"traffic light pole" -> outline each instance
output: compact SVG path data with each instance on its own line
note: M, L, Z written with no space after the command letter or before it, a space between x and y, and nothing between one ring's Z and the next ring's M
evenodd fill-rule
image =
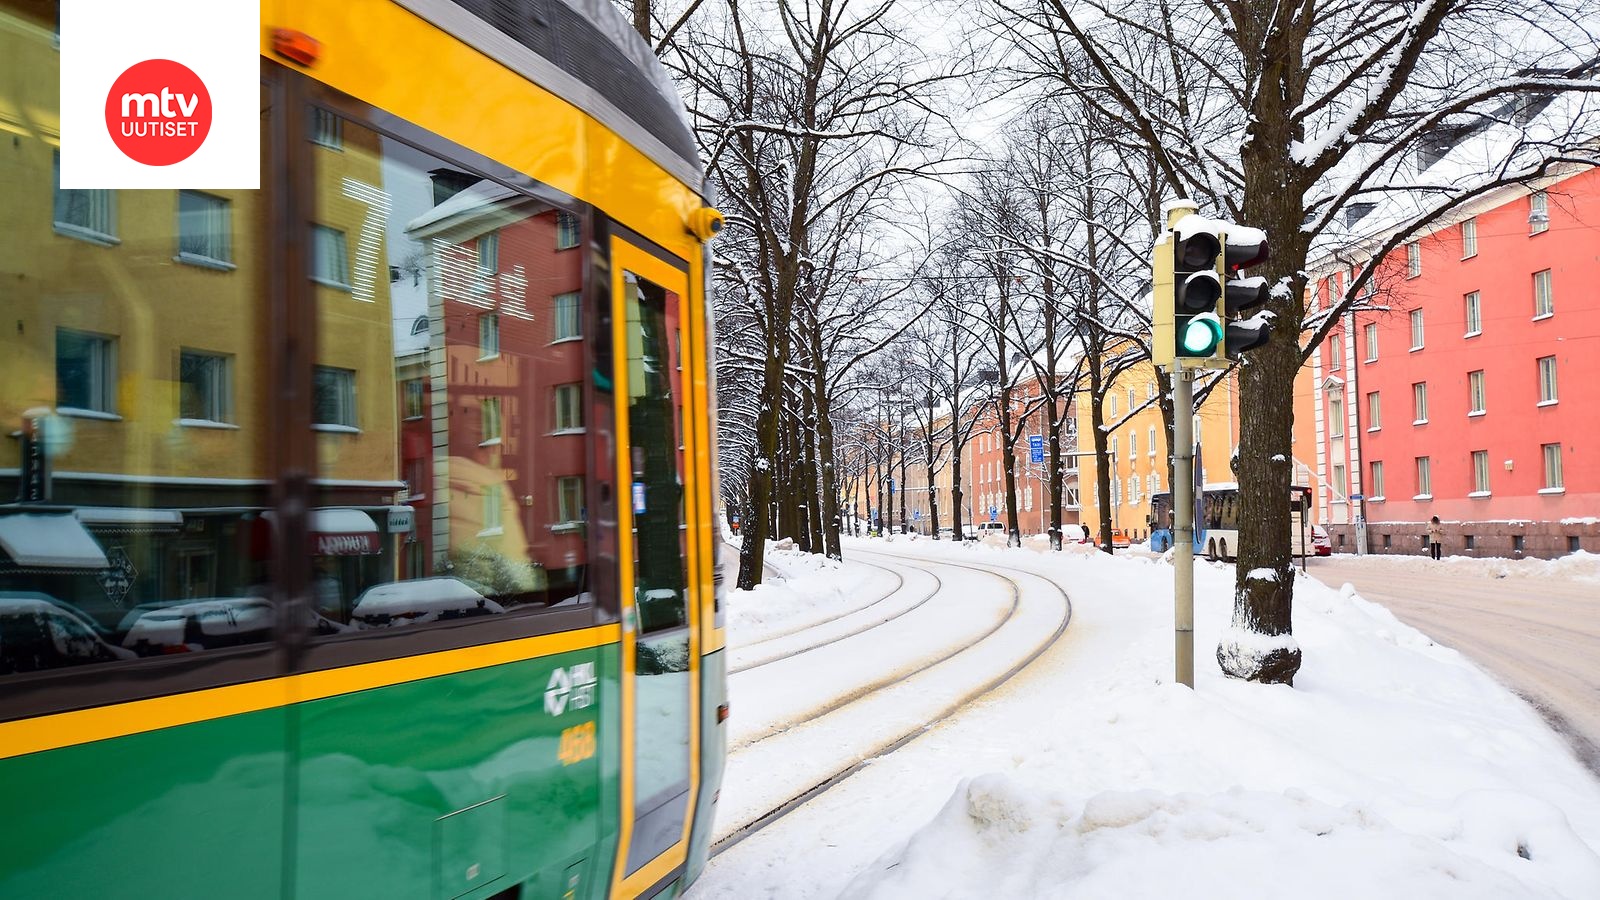
M1194 369L1175 367L1172 373L1174 409L1173 487L1175 595L1175 681L1194 688L1194 648L1193 643L1194 609L1193 597L1194 581L1194 455L1192 380Z

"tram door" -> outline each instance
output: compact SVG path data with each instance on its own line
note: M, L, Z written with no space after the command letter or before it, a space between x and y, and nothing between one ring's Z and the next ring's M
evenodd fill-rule
M696 550L687 507L693 488L685 413L689 379L685 378L688 273L618 238L612 244L613 335L618 363L618 483L626 486L621 509L623 622L622 711L625 737L622 754L622 824L616 876L624 896L637 895L671 874L686 860L694 775L697 770L698 643L692 626L697 607L689 595L687 561Z

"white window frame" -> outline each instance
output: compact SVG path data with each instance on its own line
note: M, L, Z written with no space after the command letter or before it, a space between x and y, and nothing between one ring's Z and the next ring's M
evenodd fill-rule
M554 296L552 300L553 314L552 318L553 342L576 340L582 339L582 305L580 292L565 292Z
M484 233L478 236L475 247L477 275L481 278L489 278L495 276L499 271L500 232L495 230Z
M118 418L116 388L118 380L118 343L115 336L66 328L57 328L55 350L57 355L56 382L57 412L63 415L93 418ZM85 343L89 349L89 362L85 376L89 381L86 392L87 405L78 406L61 404L60 359L60 344L63 335L69 335Z
M583 410L583 396L580 384L574 383L553 386L553 423L552 434L571 434L584 432L585 428Z
M1479 498L1491 496L1489 455L1487 450L1476 450L1471 453L1473 468L1473 491L1468 494L1469 498Z
M178 381L180 394L179 423L188 426L207 426L232 425L234 421L232 397L233 389L232 356L225 354L184 348L180 350ZM202 394L198 415L184 415L182 391L189 383L185 376L191 360L206 363L213 367L201 388Z
M53 229L56 234L102 246L115 246L121 243L116 233L116 192L106 189L64 189L60 187L59 151L53 151L53 172L52 219Z
M1553 306L1553 296L1552 269L1547 269L1533 273L1534 297L1534 320L1540 320L1552 317L1554 313Z
M402 380L402 418L407 421L423 419L427 414L426 403L426 390L423 377Z
M1464 294L1464 315L1466 326L1464 337L1473 337L1481 334L1481 291L1473 291Z
M584 478L580 476L561 476L556 479L556 527L578 525L585 521L583 514L584 500ZM573 492L570 498L572 502L569 509L569 491Z
M1147 439L1148 443L1147 455L1152 457L1155 456L1157 443L1156 436L1156 426L1152 425L1148 429Z
M178 190L177 195L177 262L230 271L236 268L232 255L231 199L207 192L192 190ZM207 204L204 208L184 210L185 197L198 198Z
M483 503L483 527L478 536L490 536L503 534L503 485L499 483L490 483L485 485L482 497Z
M1485 370L1475 370L1468 373L1469 391L1469 416L1481 416L1486 414L1486 395Z
M1368 323L1364 327L1366 342L1366 357L1365 361L1369 363L1377 361L1378 357L1378 327L1376 323Z
M338 392L335 400L338 414L334 417L339 421L313 423L313 428L320 431L343 432L359 432L356 390L356 371L337 367L317 365L315 369L312 412L314 419L321 404L318 394L326 388L321 376L334 375L333 389Z
M1345 431L1345 419L1344 400L1341 395L1336 394L1329 396L1329 414L1330 438L1343 438Z
M495 397L483 397L481 401L480 416L481 414L480 427L481 439L479 445L480 447L501 445L503 435L503 414L501 398Z
M564 211L557 211L556 232L556 250L563 250L576 248L581 241L581 223L576 214Z
M1564 477L1561 453L1562 445L1558 443L1542 444L1542 450L1544 473L1544 485L1538 492L1542 494L1555 493L1564 493Z
M1476 218L1472 217L1463 221L1461 226L1463 243L1463 260L1475 257L1478 253L1477 244L1477 225Z
M479 333L478 337L479 349L479 362L497 359L500 355L501 339L499 317L497 313L487 312L478 316Z
M1370 466L1370 481L1371 493L1367 499L1371 501L1382 501L1386 499L1384 491L1384 461L1371 461Z
M1425 344L1425 329L1424 312L1420 309L1410 310L1411 346L1409 350L1413 352L1423 349Z
M1368 426L1367 431L1374 432L1381 430L1382 411L1380 390L1367 393L1368 409Z
M1415 457L1415 472L1417 483L1417 492L1412 499L1419 500L1425 500L1432 499L1431 482L1431 457L1427 456Z
M1530 235L1540 234L1549 230L1548 194L1543 190L1536 190L1529 195L1530 207L1529 217Z
M342 152L343 148L342 124L343 120L338 114L315 106L312 111L311 135L310 139L313 144L332 150Z
M1540 397L1538 406L1548 406L1557 404L1559 400L1557 360L1555 355L1537 358L1539 379Z
M1428 420L1427 387L1427 382L1413 383L1414 418L1413 425L1427 424Z
M1414 241L1406 243L1407 267L1407 279L1419 277L1422 272L1422 261L1418 242Z
M316 223L313 227L312 280L321 285L344 291L351 291L347 235L344 230Z

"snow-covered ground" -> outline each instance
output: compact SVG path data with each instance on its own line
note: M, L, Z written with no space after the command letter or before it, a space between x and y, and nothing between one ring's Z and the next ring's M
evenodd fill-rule
M1306 659L1294 687L1245 684L1221 676L1213 651L1231 613L1232 568L1201 563L1196 574L1196 690L1172 684L1172 569L1158 559L929 542L859 541L846 547L1028 571L1052 579L1072 596L1073 619L1064 639L1005 686L713 860L691 897L1227 897L1600 897L1600 787L1533 710L1451 649L1438 646L1373 603L1302 577L1296 584L1295 633ZM729 603L733 621L775 622L791 594L814 615L817 604L790 588L736 595ZM815 596L830 579L849 598L871 571L847 562L805 572ZM1588 577L1585 572L1544 571L1542 577Z
M1462 556L1446 556L1437 561L1424 554L1410 555L1371 554L1362 556L1336 554L1333 559L1344 561L1359 561L1362 566L1376 572L1388 571L1405 572L1442 571L1451 574L1490 578L1548 579L1576 580L1600 583L1600 554L1581 551L1553 559L1474 558Z

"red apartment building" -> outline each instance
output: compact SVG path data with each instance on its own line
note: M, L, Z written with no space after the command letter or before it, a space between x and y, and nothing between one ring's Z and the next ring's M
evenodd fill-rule
M1445 553L1490 556L1556 556L1580 549L1600 553L1600 368L1600 171L1589 169L1487 194L1432 232L1404 246L1380 264L1381 295L1373 303L1389 309L1348 314L1312 359L1319 390L1316 420L1319 473L1329 487L1320 519L1330 523L1336 551L1355 551L1354 522L1365 515L1369 552L1422 553L1423 524L1436 515L1446 524ZM1349 271L1333 271L1314 283L1316 304L1342 288Z
M1024 427L1014 449L1019 531L1024 535L1046 533L1049 523L1048 421L1041 403L1042 394L1037 377L1021 382L1012 392L1013 428L1020 418ZM963 460L963 523L1000 522L1003 526L1007 521L1003 437L993 404L984 407L972 429ZM1076 456L1067 455L1064 462L1062 526L1078 524L1079 512ZM1070 403L1065 403L1061 431L1062 454L1076 453L1076 419ZM1043 461L1032 462L1029 439L1036 435L1043 445Z

